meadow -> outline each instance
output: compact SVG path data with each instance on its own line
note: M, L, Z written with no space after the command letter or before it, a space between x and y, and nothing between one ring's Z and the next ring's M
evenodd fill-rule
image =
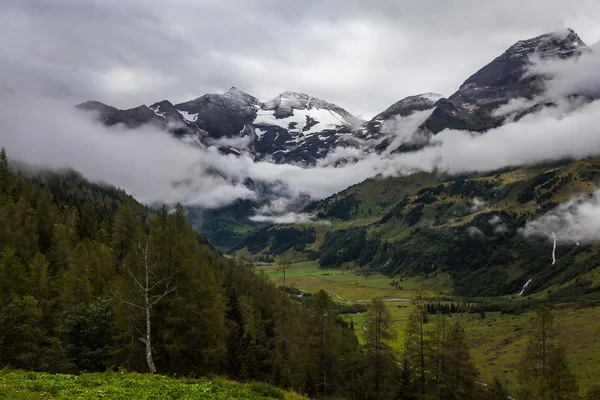
M421 291L425 298L434 298L442 294L447 300L452 284L449 277L442 274L433 278L416 277L400 281L401 289L394 289L390 284L392 279L384 275L375 274L368 277L356 274L355 270L331 269L320 269L315 261L293 263L286 273L286 285L302 290L313 293L321 289L327 290L336 301L347 304L356 303L366 303L376 296L383 299L392 317L397 335L392 345L398 354L402 354L407 321L413 309L412 299ZM504 314L500 312L486 312L484 319L480 313L468 314L455 314L450 317L461 322L469 336L472 356L480 374L480 381L492 384L494 377L501 377L511 388L515 385L518 366L528 338L533 311L518 315ZM600 381L600 307L584 308L569 306L555 306L552 310L570 361L572 368L578 379L582 395L592 385ZM278 272L275 264L262 264L256 266L257 271L264 273L279 285L282 285L282 273ZM347 314L343 317L354 322L359 340L363 339L362 334L365 314ZM598 276L597 270L589 275ZM534 297L545 297L541 294ZM454 298L457 302L462 299Z
M305 398L298 395L278 389L263 383L240 383L219 378L195 380L191 379L179 379L156 375L110 372L77 375L53 374L5 370L0 371L0 399L30 400L53 399L100 399L104 398L117 400L146 399L176 400L197 399L225 400L234 399L247 399L260 400L265 399L300 400Z

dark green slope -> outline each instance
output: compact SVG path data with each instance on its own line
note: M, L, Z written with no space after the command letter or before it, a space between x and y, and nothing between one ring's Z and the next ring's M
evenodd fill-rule
M552 244L539 238L525 237L518 231L526 222L579 195L593 191L600 185L600 159L567 160L550 164L458 177L450 177L423 173L405 177L368 180L310 206L307 210L320 219L329 222L295 226L294 229L315 229L317 233L313 243L307 243L304 252L295 251L297 259L317 259L322 268L352 265L395 276L448 273L456 279L455 294L471 296L491 296L515 294L531 278L526 294L547 290L559 284L572 281L600 265L596 245L558 246L556 265L551 265ZM572 298L575 292L593 301L600 300L600 290L593 283L584 280L576 283L578 287L551 292L550 297L559 300ZM246 255L282 254L285 250L280 245L275 252L268 240L262 239L265 246L259 249L254 236L250 236L245 242L255 244L244 249ZM274 241L280 230L293 228L274 227L267 229Z

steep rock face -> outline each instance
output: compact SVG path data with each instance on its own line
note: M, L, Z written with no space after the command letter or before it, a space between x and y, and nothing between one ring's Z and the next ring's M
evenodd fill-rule
M233 87L223 94L207 94L193 100L175 105L176 109L181 112L185 119L196 126L200 129L209 133L211 137L216 138L238 136L244 129L246 125L250 123L256 118L256 114L259 104L258 99L234 87Z
M573 30L569 29L563 32L549 33L531 39L519 41L507 49L504 53L482 68L466 80L457 91L446 100L440 103L425 125L431 132L436 133L446 128L461 129L468 129L478 131L484 131L500 124L502 120L491 115L492 110L512 99L521 97L530 98L543 92L542 77L527 74L527 68L532 58L547 59L565 59L579 56L583 51L590 50Z

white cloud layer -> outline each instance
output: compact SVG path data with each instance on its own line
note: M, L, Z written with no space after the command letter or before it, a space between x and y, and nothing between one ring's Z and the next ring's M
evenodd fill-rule
M564 243L591 242L600 240L600 190L593 193L581 197L560 205L546 214L532 221L528 222L521 232L526 236L538 236L546 238L550 241L553 240L553 234L555 234L558 241Z
M266 215L260 214L250 217L250 220L257 222L266 222L276 224L292 224L315 223L314 222L327 224L327 221L318 221L315 217L305 213L300 213L289 212L279 215Z
M73 167L91 179L105 181L123 188L144 202L174 202L211 207L227 204L239 198L252 198L256 194L241 183L247 178L281 188L288 198L305 194L313 198L323 198L370 177L406 175L418 171L444 171L452 174L470 171L483 171L568 157L579 158L600 154L600 100L572 111L567 106L547 109L483 134L446 130L435 136L435 145L416 152L382 157L376 154L352 153L360 160L340 166L324 164L313 167L256 162L245 156L222 155L214 147L204 150L189 146L149 126L130 131L106 128L69 106L22 97L0 98L0 145L6 147L11 157L34 164L55 167Z

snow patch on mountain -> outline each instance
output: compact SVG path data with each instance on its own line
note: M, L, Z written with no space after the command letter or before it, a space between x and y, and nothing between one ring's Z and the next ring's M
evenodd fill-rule
M258 110L256 119L253 121L254 125L273 125L281 127L295 133L299 133L306 135L327 130L338 129L346 124L342 116L334 111L323 109L310 109L306 110L294 110L293 115L283 118L276 118L275 111L267 110Z
M193 114L183 110L178 110L178 111L182 116L184 119L190 122L194 122L196 121L198 117L198 113Z

